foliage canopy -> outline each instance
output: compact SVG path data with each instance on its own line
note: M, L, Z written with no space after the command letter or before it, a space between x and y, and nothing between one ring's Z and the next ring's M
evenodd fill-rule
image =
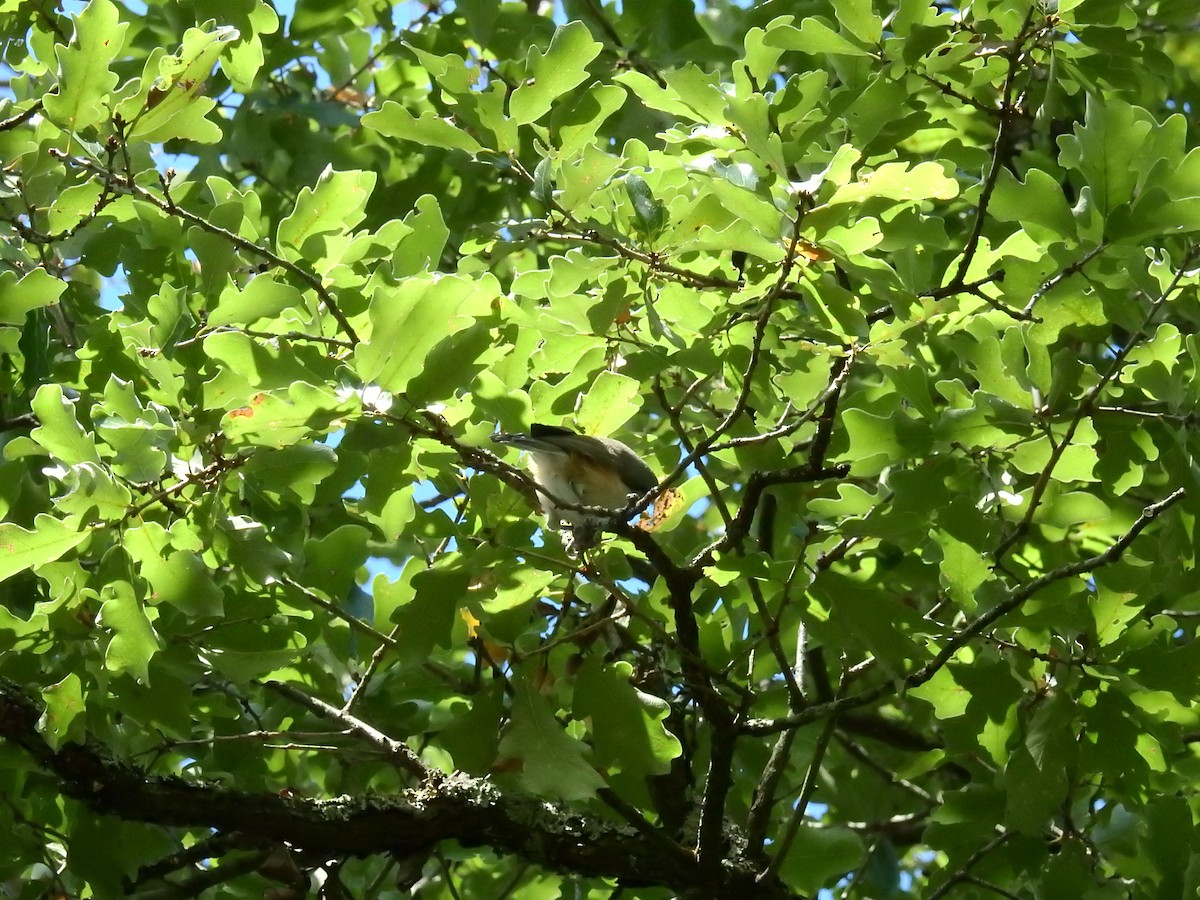
M4 895L248 896L597 897L738 896L1181 897L1200 888L1196 546L1200 184L1198 45L1192 0L978 0L958 11L920 0L626 1L384 3L302 0L284 17L262 0L79 4L69 15L42 0L6 0L0 21L10 94L0 107L0 760ZM576 561L541 526L520 461L487 441L534 421L625 439L662 474L662 487L607 523L604 543Z

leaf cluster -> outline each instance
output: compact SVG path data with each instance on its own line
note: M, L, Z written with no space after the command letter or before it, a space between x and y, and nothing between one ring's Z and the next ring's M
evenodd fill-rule
M14 849L0 860L5 894L324 897L895 896L1171 897L1200 885L1197 838L1196 427L1200 397L1200 151L1190 111L1200 103L1200 63L1192 4L1125 0L978 0L962 11L920 0L625 2L299 3L284 16L264 0L91 1L69 15L36 0L0 3L0 53L9 76L0 114L0 818ZM575 559L543 525L529 476L487 439L536 421L626 441L661 475L660 487L604 522L602 546Z

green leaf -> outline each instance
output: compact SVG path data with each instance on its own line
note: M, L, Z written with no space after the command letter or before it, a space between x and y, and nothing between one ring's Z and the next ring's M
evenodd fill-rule
M1032 708L1024 745L1016 749L1009 760L1005 775L1009 787L1006 819L1012 827L1028 832L1038 832L1045 821L1057 815L1068 790L1068 773L1076 762L1075 739L1072 732L1076 711L1073 700L1065 692L1057 691Z
M510 97L510 114L518 124L528 124L536 121L549 111L555 100L587 79L587 66L600 52L602 45L593 39L586 25L578 21L572 21L558 27L545 54L532 46L527 57L525 78Z
M567 158L581 151L596 138L597 132L611 116L619 110L628 95L620 86L594 82L569 109L556 111L552 124L559 137L558 147L561 158Z
M31 437L57 459L68 464L83 462L101 463L95 443L79 423L75 414L75 403L64 396L61 386L49 383L39 389L32 402L32 408L40 423L31 433Z
M69 467L63 479L65 491L57 500L56 506L59 511L86 520L97 518L110 521L117 521L123 518L131 504L132 498L130 490L114 476L110 469L93 463L82 462Z
M993 576L988 558L973 546L945 532L937 532L935 538L942 550L940 569L943 583L947 586L949 595L967 612L973 611L976 606L974 591Z
M255 453L243 469L244 475L253 478L253 488L273 499L293 498L304 504L312 503L321 482L336 470L338 458L335 450L325 444L301 443L276 449L264 448Z
M305 542L305 565L301 574L303 583L320 590L332 598L347 597L355 585L359 568L368 558L367 542L371 534L365 527L357 524L347 524L334 529L319 539L311 539Z
M158 638L142 605L127 581L110 581L101 591L102 604L97 624L112 633L105 656L105 668L112 672L127 673L140 683L147 683L149 679L149 661L159 650Z
M492 637L506 639L510 636L496 634L496 626L505 624L495 620L511 611L526 608L539 597L544 596L553 579L552 573L526 568L509 574L507 572L501 583L497 584L492 595L479 600L478 607L483 621ZM523 618L517 625L520 631L511 638L518 637L524 630L525 622Z
M922 162L911 168L905 163L886 163L860 177L858 181L840 187L828 201L828 206L844 203L856 203L876 198L907 202L914 202L933 199L944 200L952 199L958 195L958 183L946 175L943 165L933 162Z
M432 111L427 110L415 118L409 110L392 100L387 100L380 110L366 114L362 120L363 126L376 131L384 136L420 144L425 146L438 147L450 150L462 150L473 155L482 151L483 147L474 137L456 125L452 119L439 117Z
M81 543L90 534L87 528L71 524L44 513L34 519L34 529L30 531L12 523L0 523L0 582L19 572L56 560Z
M695 117L697 121L723 125L727 119L725 115L728 99L721 89L719 79L703 71L694 64L689 63L678 69L665 72L663 76L669 89L674 91L689 108L695 111Z
M237 683L243 683L252 679L279 674L281 669L298 666L304 662L306 638L292 627L287 629L260 624L243 624L236 620L217 630L208 638L205 656L206 661L220 675Z
M1131 198L1137 179L1137 170L1134 164L1152 125L1146 112L1116 98L1100 99L1088 94L1084 124L1074 124L1073 133L1059 138L1061 165L1081 171L1091 191L1091 195L1101 214L1106 215Z
M883 23L880 17L873 12L871 0L840 0L835 6L835 14L843 27L861 41L868 44L875 44L881 40Z
M214 65L228 43L238 38L237 30L228 26L214 27L210 21L205 27L188 29L184 34L181 48L176 55L157 58L152 56L143 75L143 91L137 100L141 105L134 118L129 133L130 140L160 143L173 139L183 139L204 143L216 143L223 135L221 127L205 118L217 104L203 93Z
M20 278L12 271L0 272L0 323L20 325L25 322L27 313L32 310L57 304L67 285L66 281L55 278L42 268L35 268Z
M254 79L264 63L263 36L275 34L279 26L279 14L264 0L254 0L254 8L246 17L249 29L242 32L240 40L235 43L221 56L220 63L222 70L229 79L234 90L246 95L254 87Z
M81 13L75 17L75 36L70 46L55 45L59 68L57 88L43 99L47 115L69 131L81 131L104 123L109 117L108 105L110 93L117 84L117 77L108 66L121 54L128 25L120 22L118 8L109 0L91 0Z
M153 482L161 477L167 465L167 451L176 437L176 426L166 409L154 404L145 408L135 393L131 384L112 376L105 388L105 402L92 411L97 434L111 449L110 464L115 475L138 484Z
M495 759L499 744L499 735L504 703L504 692L501 684L497 682L473 696L470 709L444 729L441 735L441 742L450 754L458 770L472 774L485 775Z
M1091 522L1104 522L1112 518L1112 511L1102 499L1092 494L1081 491L1062 493L1053 498L1052 502L1043 505L1034 521L1065 527Z
M1160 896L1167 896L1177 893L1182 896L1186 893L1183 886L1186 870L1192 869L1194 878L1195 857L1200 844L1196 838L1193 816L1186 799L1180 796L1158 796L1150 803L1146 813L1145 832L1141 843L1143 851L1154 866L1160 878L1159 884Z
M998 221L1017 222L1038 229L1034 232L1048 242L1070 240L1076 233L1075 222L1059 181L1047 172L1034 168L1025 173L1025 182L1020 182L1006 169L1001 169L988 210Z
M205 565L200 556L189 551L179 550L164 558L144 562L139 574L146 578L152 589L151 600L156 603L167 603L181 610L193 618L219 617L224 613L223 593L217 584L213 572Z
M88 181L81 184L73 185L58 195L47 211L47 229L52 233L64 232L78 227L82 221L94 211L103 192L103 186L97 181ZM42 270L35 270L24 277L22 281L36 274L49 275ZM57 296L66 285L60 282ZM3 300L0 296L0 310L3 310Z
M435 276L411 277L398 289L378 288L372 299L370 309L371 329L368 339L356 348L353 359L354 369L362 380L396 393L404 391L412 379L421 373L427 356L437 344L453 332L468 326L476 317L489 311L496 286L493 278L477 283L457 276Z
M874 415L858 409L849 409L843 417L846 428L850 436L850 445L854 451L853 467L856 474L867 475L877 473L889 464L903 457L902 441L896 429L894 419Z
M1160 642L1125 655L1122 660L1123 667L1141 685L1148 690L1172 692L1181 699L1195 698L1196 686L1200 681L1200 642L1193 641L1177 648L1167 648Z
M82 736L82 728L72 728L85 707L81 681L78 675L71 673L58 682L44 689L41 694L45 707L38 723L38 730L49 746L56 749L69 740L79 740Z
M272 273L264 273L253 278L240 291L232 282L224 289L217 304L208 317L207 324L211 327L230 325L250 325L260 319L274 317L285 310L303 308L304 300L300 292L290 284L276 280Z
M365 207L378 177L374 172L358 171L337 172L327 166L322 173L315 188L302 188L292 213L280 223L278 237L280 244L291 248L304 256L307 252L306 244L311 237L332 234L344 234L350 231L363 219Z
M584 745L566 734L547 702L530 683L523 673L518 672L513 679L514 693L510 723L503 736L499 750L501 755L521 762L519 780L524 788L537 795L552 796L568 801L579 801L593 798L597 790L605 786L604 780L586 760Z
M910 689L908 693L912 696L925 701L932 706L938 719L945 720L956 718L964 714L971 699L971 693L957 682L950 667L943 667L937 671L931 679L925 683Z
M327 387L298 382L289 388L258 393L252 397L248 405L231 410L222 418L222 429L226 438L234 444L252 444L264 447L282 448L302 441L314 435L327 433L336 418L351 408L351 403Z
M191 547L176 549L171 534L158 523L148 522L125 531L124 547L137 569L137 574L149 585L149 600L152 605L168 604L179 609L191 618L218 617L223 613L223 593L217 585L215 575Z
M549 156L539 162L534 172L533 186L531 191L533 198L546 209L553 209L554 184L552 167L554 162Z
M811 589L814 596L828 603L831 607L829 626L839 646L854 646L877 657L895 676L914 666L923 655L911 635L920 628L919 617L896 596L881 597L867 586L834 572L824 572Z
M391 581L381 575L375 578L372 589L375 599L377 620L389 621L398 628L395 652L400 665L413 665L427 660L435 646L450 647L451 633L457 614L456 600L465 594L470 577L462 568L450 567L425 569L416 559L410 559L405 565L399 580Z
M67 832L67 839L63 842L67 855L64 865L74 877L85 881L95 896L119 897L127 884L141 868L172 853L177 848L161 828L140 822L126 822L116 817L91 814L80 802L63 803L66 810L61 823Z
M818 17L810 16L805 18L800 28L789 25L770 29L763 40L766 45L787 50L798 51L812 55L822 55L864 57L871 57L871 52L845 39ZM864 27L869 23L863 20Z
M669 708L665 701L636 690L629 680L633 670L631 664L619 662L607 667L595 656L591 656L577 675L574 697L574 710L577 718L590 717L597 765L639 777L669 772L672 762L682 751L679 741L664 727Z
M789 882L807 893L815 895L821 887L831 887L831 881L856 868L862 862L863 844L861 837L848 829L840 827L817 827L813 825L803 824L798 829L790 850L782 869Z
M262 342L240 331L222 330L203 337L203 348L217 374L203 384L203 403L210 410L250 407L262 402L256 396L261 390L273 390L285 395L288 389L304 384L313 386L338 383L334 366L325 352L308 342Z
M639 175L631 173L624 177L623 182L628 196L633 206L636 226L644 236L653 237L661 231L666 221L666 211L663 205L655 199L647 182Z
M1120 639L1125 633L1129 622L1141 613L1144 607L1137 592L1122 592L1106 587L1101 579L1097 579L1095 599L1088 606L1095 620L1096 635L1101 646L1109 645Z
M636 413L640 404L634 402L639 396L642 387L635 379L613 372L605 371L600 373L582 398L574 420L583 433L596 436L607 436L612 434Z
M651 78L643 73L631 70L616 75L614 80L629 89L649 108L696 122L704 121L703 116L682 100L676 90L661 86Z
M437 198L426 193L417 199L414 210L409 212L403 219L403 223L410 231L397 242L393 254L393 272L398 279L439 269L442 256L450 234L446 224Z
M1061 809L1068 786L1067 777L1061 766L1048 768L1039 766L1025 747L1019 747L1012 754L1005 770L1006 800L1005 821L1008 827L1024 833L1038 833Z

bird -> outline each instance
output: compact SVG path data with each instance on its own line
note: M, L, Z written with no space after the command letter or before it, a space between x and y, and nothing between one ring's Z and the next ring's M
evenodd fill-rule
M618 511L627 507L631 499L645 494L658 486L658 480L653 471L634 450L622 442L612 438L587 436L560 426L533 424L528 433L499 433L493 436L493 442L514 446L529 452L531 473L538 489L539 501L552 531L563 532L566 549L573 554L596 544L599 526L603 520L570 506L589 506Z

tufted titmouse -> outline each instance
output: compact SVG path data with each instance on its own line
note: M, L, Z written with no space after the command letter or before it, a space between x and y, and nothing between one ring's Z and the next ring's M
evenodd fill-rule
M496 434L492 440L529 451L532 475L539 488L539 499L551 529L560 531L565 524L572 539L566 543L569 551L585 548L595 543L595 521L582 511L559 507L556 501L570 504L620 510L627 506L631 495L640 496L658 485L657 479L651 469L630 447L614 439L581 435L562 427L533 424L529 434Z

